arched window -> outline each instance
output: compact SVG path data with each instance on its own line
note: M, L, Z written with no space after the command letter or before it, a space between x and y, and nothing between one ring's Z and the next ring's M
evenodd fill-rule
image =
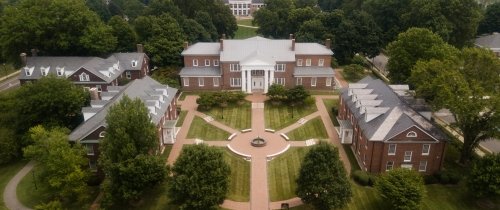
M107 132L103 131L99 133L99 137L104 137L106 133Z
M406 137L417 137L417 133L413 131L411 131L407 133Z

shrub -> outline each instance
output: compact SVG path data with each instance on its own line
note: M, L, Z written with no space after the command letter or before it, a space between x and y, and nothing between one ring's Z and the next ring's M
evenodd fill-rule
M362 77L364 74L364 67L360 65L356 64L350 64L352 65L345 66L343 71L344 73L345 79L349 81L357 81L362 78Z
M430 184L434 184L439 183L439 182L438 178L434 175L425 175L424 178L424 182L426 185Z
M352 173L352 175L354 180L359 184L363 186L372 186L374 183L374 179L372 180L370 180L371 178L369 174L367 172L359 170L357 170Z
M307 97L304 102L304 104L308 106L311 105L315 104L315 98L313 97Z
M436 178L438 179L441 184L458 184L458 183L461 179L461 175L454 171L442 171L437 174L436 173Z

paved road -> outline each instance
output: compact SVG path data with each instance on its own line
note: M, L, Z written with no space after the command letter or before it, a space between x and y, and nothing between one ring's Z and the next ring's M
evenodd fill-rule
M22 204L21 204L17 198L17 194L16 189L18 184L25 175L32 169L34 165L34 161L31 161L16 174L8 183L4 190L4 194L3 197L6 207L11 210L30 210L32 209L26 207Z
M20 83L17 76L15 76L11 78L4 81L0 82L0 92L1 92L14 87L18 87L20 84Z

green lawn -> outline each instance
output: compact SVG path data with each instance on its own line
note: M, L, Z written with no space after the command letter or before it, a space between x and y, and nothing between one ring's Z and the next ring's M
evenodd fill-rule
M231 135L227 132L212 125L208 123L203 119L201 117L195 116L188 132L187 137L192 139L194 138L198 138L204 140L210 141L211 140L225 140Z
M173 145L166 145L164 150L162 154L160 155L162 159L166 160L168 157L172 149Z
M296 197L295 192L297 186L295 181L298 177L299 172L301 163L303 159L309 150L309 147L291 147L288 151L274 159L269 162L268 167L268 181L270 197L271 201L278 201L292 198Z
M229 187L229 191L227 197L227 199L240 202L249 202L250 184L250 162L245 160L226 149L224 155L225 160L229 165L231 169L230 183Z
M265 101L265 118L266 128L271 128L277 130L284 128L296 122L301 118L313 113L313 112L318 111L315 104L301 106L297 106L293 108L293 117L292 119L291 107L284 105L273 105L272 103Z
M323 102L334 125L335 126L339 126L339 124L336 118L337 113L333 113L332 110L333 106L334 107L338 108L339 104L339 99L323 99Z
M319 139L324 139L328 138L328 134L327 133L324 125L320 117L316 117L316 118L310 120L300 127L297 128L286 134L292 141L304 141L312 138Z
M16 161L11 163L0 165L0 210L7 210L3 198L3 193L5 188L7 184L13 176L27 164L27 161Z
M235 33L235 39L244 39L256 36L257 35L256 31L258 30L254 28L250 28L238 26L238 28L236 32Z
M350 147L350 145L349 145L343 144L345 145L342 145L348 157L351 167L351 172L355 171L356 170L361 170L360 166L358 165L353 152Z
M252 25L252 20L254 19L239 19L238 21L237 19L237 24L242 25L253 26L255 25Z
M187 111L183 110L185 111L181 111L178 117L177 124L176 122L176 127L181 127L187 114Z
M17 187L17 195L20 202L26 206L33 209L36 205L48 202L53 199L54 192L48 189L48 183L41 179L37 177L37 173L38 169L35 167L36 186L33 177L33 170L28 173L21 181ZM86 201L80 202L67 203L63 203L63 207L66 209L88 209L98 194L99 187L90 187L87 194L90 195Z
M204 112L206 114L212 116L216 120L230 127L240 130L247 129L251 127L251 104L249 101L245 101L243 105L230 105L222 110L220 107L215 107L208 111ZM223 110L223 115L221 114Z

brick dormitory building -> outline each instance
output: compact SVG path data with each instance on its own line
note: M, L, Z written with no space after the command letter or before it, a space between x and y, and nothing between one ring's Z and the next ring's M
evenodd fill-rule
M406 168L415 170L425 174L432 174L437 172L442 168L446 143L446 137L442 131L431 122L431 112L427 105L422 100L413 98L410 93L408 85L387 85L380 80L367 77L356 83L353 83L341 90L340 103L338 114L338 119L340 126L340 138L342 144L349 144L362 170L374 173L379 173L398 168Z
M210 43L200 42L190 46L186 45L182 54L184 58L184 66L180 73L182 90L240 90L247 93L258 92L267 93L269 86L275 82L289 88L298 85L303 85L306 89L317 90L331 90L335 87L334 70L330 67L332 53L330 40L326 40L325 45L314 43L296 43L291 34L290 39L274 40L256 36L251 38L240 40L230 40L222 39L218 42Z

